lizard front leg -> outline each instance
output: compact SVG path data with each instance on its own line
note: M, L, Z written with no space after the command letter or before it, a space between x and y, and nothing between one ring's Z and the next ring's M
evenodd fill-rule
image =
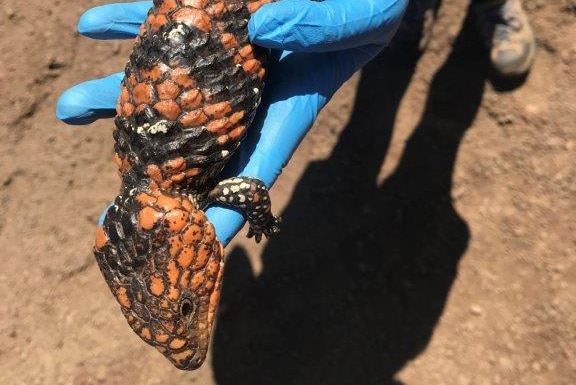
M271 209L271 205L269 193L267 188L261 180L249 177L236 177L222 180L208 195L208 201L223 204L238 209L243 212L249 222L250 228L247 235L249 238L254 237L257 243L259 243L263 235L268 237L279 232L280 219L272 214Z

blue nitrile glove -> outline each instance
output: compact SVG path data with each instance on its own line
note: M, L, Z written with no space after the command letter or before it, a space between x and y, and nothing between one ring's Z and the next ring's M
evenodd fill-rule
M263 180L268 186L272 185L315 120L318 114L339 87L357 70L379 53L387 44L395 33L408 0L327 0L320 2L305 0L284 0L261 7L251 18L249 24L249 36L255 44L275 50L270 60L266 87L258 117L239 150L239 154L230 163L226 174L251 176ZM123 72L105 78L82 83L64 92L57 104L57 117L68 124L88 124L98 119L114 117ZM81 18L77 29L81 34L98 39L111 39L132 38L136 36L152 2L137 2L101 6L89 10ZM221 207L212 207L207 210L208 219L215 225L219 239L226 245L241 228L245 220L237 211Z

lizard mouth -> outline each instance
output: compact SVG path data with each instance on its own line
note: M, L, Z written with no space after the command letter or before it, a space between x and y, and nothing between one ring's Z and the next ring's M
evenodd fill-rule
M172 363L175 367L181 370L194 370L199 368L203 363L206 357L207 353L207 349L187 349L182 351L178 353L173 353L166 356Z

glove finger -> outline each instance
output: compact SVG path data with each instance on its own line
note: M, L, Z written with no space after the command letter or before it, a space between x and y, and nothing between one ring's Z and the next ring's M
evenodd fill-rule
M367 45L386 45L395 33L407 4L407 0L366 0L360 1L338 0L326 0L322 2L318 2L307 0L284 0L266 5L252 16L249 23L249 31L252 41L261 46L276 49L283 49L298 52L324 52L340 50Z
M110 4L96 7L88 10L81 17L78 24L78 32L83 35L96 39L108 40L111 39L123 39L132 38L138 35L140 26L146 18L149 10L153 5L152 1L141 1L141 2Z
M77 85L65 91L60 97L57 103L56 112L56 116L61 120L68 124L75 125L83 125L91 123L99 119L115 117L115 109L116 103L120 93L120 83L125 73L120 72L101 79L91 80Z

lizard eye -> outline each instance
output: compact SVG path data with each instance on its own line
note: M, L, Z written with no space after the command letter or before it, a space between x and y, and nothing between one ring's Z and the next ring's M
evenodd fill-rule
M194 304L188 299L184 299L182 302L180 309L180 312L182 316L187 317L194 312L195 308Z

